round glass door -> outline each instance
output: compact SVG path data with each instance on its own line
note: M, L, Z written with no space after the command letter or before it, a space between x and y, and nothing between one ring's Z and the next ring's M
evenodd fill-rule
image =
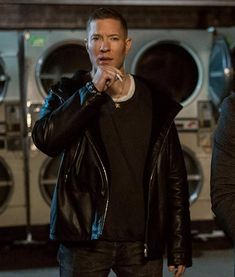
M225 97L228 96L232 89L233 75L232 61L231 60L230 51L226 42L223 36L220 35L215 37L211 51L209 67L209 91L210 97L214 105L218 108Z
M235 92L235 80L234 76L235 66L235 46L233 46L230 51L231 60L232 66L232 75L233 77L231 79L232 84L231 88L232 86L232 91Z
M2 158L0 158L0 213L2 213L5 209L6 208L12 193L13 189L13 180L11 172L9 168Z
M2 102L5 96L6 92L9 79L9 78L6 74L5 72L4 63L2 59L0 57L0 103Z
M63 41L63 44L58 44L48 50L38 61L36 68L36 80L40 91L43 96L46 96L50 87L55 84L59 81L61 77L72 77L77 70L83 70L90 71L91 67L90 60L84 44L79 41Z
M42 166L40 171L39 182L40 190L44 199L45 199L46 203L50 206L52 197L53 196L53 192L56 185L57 179L61 158L62 157L57 157L55 158L47 158Z
M201 64L198 57L191 48L184 44L177 41L161 41L156 43L152 43L146 46L137 56L133 66L134 73L143 77L148 80L151 86L157 91L162 91L169 94L175 100L185 106L197 96L200 90L202 83L202 76L203 76Z
M183 151L186 168L187 172L187 176L189 188L189 201L191 205L194 201L196 201L199 196L200 190L201 192L202 183L203 179L202 172L200 165L195 156L194 153L187 148L183 147Z

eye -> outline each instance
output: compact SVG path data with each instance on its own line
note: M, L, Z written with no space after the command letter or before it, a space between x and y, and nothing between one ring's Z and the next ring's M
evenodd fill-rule
M95 41L99 40L99 36L92 36L91 40Z
M111 39L113 41L118 41L119 39L120 38L116 36L112 36Z

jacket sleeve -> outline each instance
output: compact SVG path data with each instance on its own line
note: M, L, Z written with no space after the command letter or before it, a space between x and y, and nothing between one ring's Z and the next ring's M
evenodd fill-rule
M168 194L168 213L169 217L168 240L168 265L180 265L192 266L192 248L190 223L189 202L189 196L188 187L187 176L183 153L181 147L178 136L177 132L174 123L169 134L169 160L168 191L167 196Z
M215 214L219 224L235 242L235 169L235 134L234 130L235 122L235 96L233 95L224 100L221 107L221 111L217 127L214 136L213 150L211 168L211 193L212 209Z
M69 97L63 97L63 91L58 90L56 91L51 90L44 103L41 110L41 117L35 124L32 131L32 137L36 147L46 154L53 157L59 154L66 148L84 132L91 122L92 119L99 110L99 108L105 99L104 94L91 94L86 87L83 87L76 91Z

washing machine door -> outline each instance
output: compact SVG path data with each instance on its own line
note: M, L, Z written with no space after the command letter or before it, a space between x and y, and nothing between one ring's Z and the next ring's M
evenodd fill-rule
M233 74L233 70L231 57L230 50L227 43L225 39L222 35L215 36L211 51L210 59L209 64L209 94L212 102L218 110L220 105L224 98L230 94L232 90Z
M46 96L50 87L55 84L63 77L72 77L77 70L84 70L89 71L91 70L91 66L89 57L85 47L84 42L78 40L70 41L72 40L66 41L55 44L46 51L44 53L39 59L36 66L36 79L39 90L43 97Z
M39 179L39 184L41 193L46 203L50 206L51 204L51 200L53 195L54 189L56 185L59 169L60 164L61 160L61 156L57 156L59 157L51 158L47 158L43 164L40 170Z
M187 172L187 176L189 188L189 200L190 204L194 203L198 198L201 190L202 188L203 179L203 175L201 167L199 162L195 156L194 152L189 149L189 148L182 145L182 149L183 151L186 168Z
M163 40L156 42L152 42L141 50L134 63L133 68L134 73L143 77L148 80L151 86L157 91L162 91L169 94L174 99L179 102L184 106L190 103L199 94L202 83L203 73L202 74L201 64L198 57L192 49L182 42L173 40Z
M0 104L3 101L7 90L7 87L9 79L8 74L7 76L6 72L3 59L0 56ZM1 48L0 51L1 53Z
M0 214L6 209L10 199L13 192L13 177L11 171L9 167L6 163L1 157L0 159Z

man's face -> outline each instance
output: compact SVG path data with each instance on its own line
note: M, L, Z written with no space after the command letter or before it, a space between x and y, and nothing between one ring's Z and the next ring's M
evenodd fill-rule
M118 20L112 19L100 19L91 22L88 29L87 48L88 53L94 70L99 66L106 65L112 66L120 70L124 70L123 66L125 58L130 48L131 44L131 39L127 38L121 24Z

